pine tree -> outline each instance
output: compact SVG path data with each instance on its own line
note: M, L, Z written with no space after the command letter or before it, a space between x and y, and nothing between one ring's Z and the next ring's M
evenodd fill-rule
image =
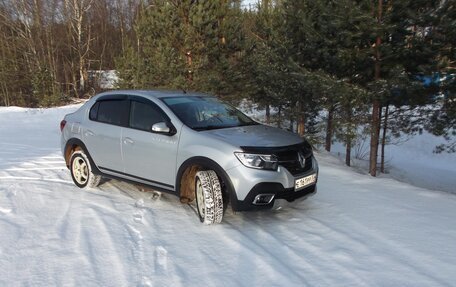
M175 2L162 0L163 1L154 1L142 8L136 25L137 43L128 49L128 53L118 60L123 85L144 88L161 87L188 90L196 90L213 92L223 96L238 91L235 84L237 80L236 67L240 61L238 55L241 50L242 39L239 1L200 1L188 0Z
M300 108L301 126L304 121L303 117L310 119L316 116L315 110L323 108L328 111L326 136L325 141L326 149L330 150L332 138L335 128L334 118L345 122L340 124L350 128L346 131L353 135L356 130L354 123L361 124L350 110L354 110L363 105L365 93L358 83L358 70L365 65L367 54L363 42L364 28L371 26L364 21L365 15L349 1L283 1L285 21L283 33L287 36L289 47L285 50L290 60L289 70L294 70L294 75L300 75L299 80L295 86L299 89L294 92L299 95L296 100L301 103ZM343 138L349 151L352 140L348 136ZM306 110L311 112L306 115Z
M445 0L440 3L434 14L436 22L433 26L429 27L430 36L438 52L435 58L436 64L435 75L439 75L440 83L438 87L438 95L435 97L437 109L433 110L426 125L427 130L438 136L443 136L447 142L436 147L436 152L456 152L456 47L456 31L455 27L456 15L456 5L455 1Z
M440 1L420 1L379 1L377 7L377 22L376 28L375 55L375 72L373 81L369 83L369 88L373 96L373 102L370 169L371 175L376 176L378 150L380 134L382 111L385 113L389 111L389 105L393 102L405 104L412 106L419 104L424 105L430 100L425 98L426 93L418 90L414 82L418 73L429 72L435 69L433 59L437 50L427 30L435 25L437 20L435 13L438 8ZM388 114L383 114L384 126L383 138L385 139ZM384 170L384 149L385 141L382 141L381 166ZM393 92L401 89L401 93ZM403 95L395 99L399 94Z
M247 36L244 48L245 52L243 59L242 66L244 89L249 98L261 107L266 109L266 116L265 120L267 124L271 124L271 117L270 112L273 107L277 107L280 111L279 120L276 124L281 125L281 117L283 113L283 109L287 104L287 100L284 94L284 89L287 85L286 68L285 64L286 60L280 52L280 42L284 40L277 28L280 15L280 9L273 1L263 1L258 3L255 9L244 12L244 25Z

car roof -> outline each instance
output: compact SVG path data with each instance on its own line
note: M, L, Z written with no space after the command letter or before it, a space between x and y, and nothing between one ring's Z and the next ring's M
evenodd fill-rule
M210 96L207 94L195 92L189 92L181 90L113 90L111 91L107 91L99 94L95 97L110 95L133 95L142 96L146 98L162 98L177 97L200 96Z

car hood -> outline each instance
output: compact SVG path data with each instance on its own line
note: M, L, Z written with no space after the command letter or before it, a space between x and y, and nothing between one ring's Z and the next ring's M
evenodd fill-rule
M281 129L263 125L254 125L248 126L210 130L202 132L210 136L228 143L234 146L241 147L245 146L254 147L278 147L298 144L303 142L303 139L297 135Z

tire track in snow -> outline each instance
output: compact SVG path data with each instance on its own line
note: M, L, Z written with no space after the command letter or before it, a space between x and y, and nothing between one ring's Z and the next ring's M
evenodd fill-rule
M62 170L65 168L62 166L58 167L40 167L20 168L12 168L4 169L4 171L9 171L7 172L16 171L28 171L51 170Z
M295 237L293 232L290 232L290 228L282 228L276 233L267 231L259 225L259 234L263 237L270 238L275 241L274 245L280 246L286 250L286 254L292 257L292 260L296 260L296 262L305 261L307 256L311 255L312 262L307 264L306 269L310 268L315 275L321 280L324 276L321 271L324 267L326 269L329 267L336 271L339 276L347 277L347 281L357 286L370 286L369 282L367 282L354 273L350 268L333 260L328 256L322 256L322 252L317 252L319 248L310 241L300 237L300 240L293 240L295 244L293 245L287 243L291 238ZM328 278L324 278L328 286L334 286L341 283L341 279L328 281ZM280 237L276 235L280 233ZM315 265L321 266L319 268ZM302 256L298 255L302 253ZM314 258L318 261L313 260Z
M0 188L0 193L4 192L6 193L6 197L0 197L0 213L6 215L10 215L10 214L15 212L15 207L16 209L14 202L16 194L16 191L6 191L8 190L2 188L1 190ZM3 198L6 201L4 202L3 203ZM11 188L14 185L10 185Z
M332 241L322 237L329 233L333 232L333 230L325 227L317 229L317 233L307 230L302 231L303 225L297 226L298 230L282 223L286 220L283 215L288 216L294 212L298 212L301 209L291 206L289 210L280 211L278 221L271 221L277 224L276 228L266 230L264 227L265 222L260 213L256 214L241 214L249 223L255 224L254 230L259 239L269 246L276 246L273 252L281 255L285 254L291 258L290 262L298 262L305 263L302 268L304 275L308 271L315 276L319 285L323 285L321 281L325 282L326 287L341 284L341 278L345 278L346 281L357 286L370 286L371 284L365 280L358 274L354 273L350 267L346 266L346 262L338 262L331 260L333 253L320 252L322 245L313 243L325 240ZM237 222L233 223L229 220L224 221L230 224L237 232L244 233L242 228L247 228ZM337 276L333 279L324 275L323 271L329 267L336 271ZM312 238L298 237L294 234L297 232L308 233ZM366 245L360 244L356 249L368 250ZM306 276L311 281L310 286L315 285L315 280ZM352 260L348 254L345 254L344 260ZM299 222L307 226L309 222L301 220ZM293 217L287 219L294 223L295 221ZM336 237L333 241L336 242L341 240ZM320 254L326 254L331 256L323 256ZM255 241L259 245L262 243ZM294 230L295 232L290 232L290 230ZM248 238L249 240L254 241L253 239Z
M8 208L4 208L0 207L0 213L7 214L11 213L12 211L12 209Z
M243 243L246 241L252 243L248 245L254 245L260 252L260 254L266 255L274 260L272 263L268 262L269 270L268 274L276 274L278 273L284 276L283 274L288 274L294 277L294 281L300 282L306 286L310 286L305 277L301 274L291 268L289 268L289 264L282 259L279 255L271 251L266 247L262 245L257 241L251 238L245 231L242 226L238 226L231 223L227 220L226 224L230 225L231 228L236 231L246 239L244 240L238 240ZM227 241L228 237L223 237L224 241L230 244L238 245L238 247L252 254L253 257L259 255L248 248L241 245L240 247L238 241L228 240ZM291 280L290 276L286 276L286 279ZM264 265L266 262L264 259L262 262ZM311 267L310 265L307 267Z
M62 167L54 168L22 168L17 166L12 168L4 169L0 169L0 181L22 182L25 181L35 181L39 183L47 182L60 183L67 185L75 186L71 180L67 180L68 176L62 172L63 168Z
M131 223L126 223L122 221L118 220L119 226L123 226L123 232L117 238L124 238L126 242L122 243L129 247L129 252L132 257L130 261L136 263L134 270L129 270L136 274L133 281L137 281L138 286L152 286L152 281L148 276L151 271L147 263L150 258L146 258L146 252L144 246L144 239L142 230L146 228L149 229L148 222L145 217L148 212L152 212L152 208L145 206L144 199L148 200L154 198L154 194L143 197L143 196L148 193L137 190L134 185L114 181L109 183L109 189L118 191L122 195L134 200ZM155 265L152 269L157 271L157 266L163 272L167 272L167 252L165 248L160 245L156 246L152 244L153 250L153 258ZM116 211L108 211L105 206L97 206L95 212L105 214L100 218L104 221L110 215L114 214ZM123 184L127 188L121 188ZM108 226L107 221L104 225Z
M135 270L138 275L135 276L136 280L142 280L138 284L138 286L151 286L151 282L147 274L148 274L147 267L145 263L146 261L144 247L144 242L142 233L139 228L137 228L130 224L127 224L126 229L127 233L129 236L130 248L132 251L134 259L134 262L136 262L136 266Z
M428 265L423 265L420 260L416 260L417 257L421 258L425 258L430 261L435 260L439 258L431 258L427 255L415 250L411 251L408 247L399 244L389 239L385 236L371 228L370 229L343 215L343 220L349 222L351 229L355 228L357 232L355 234L364 239L370 239L366 242L379 242L374 244L370 244L371 248L364 244L372 256L382 254L382 257L388 256L391 260L400 262L402 266L408 268L410 272L415 272L417 276L421 276L426 278L432 282L437 282L442 286L451 286L451 284L443 281L443 280L433 275L429 274L429 270L434 274L439 274L439 271ZM313 218L314 221L319 223L323 226L332 230L340 236L345 236L344 241L345 243L347 239L362 245L361 239L354 236L351 236L339 228L325 223L322 220ZM373 251L379 248L379 245L381 250L375 252ZM385 253L385 249L390 252ZM443 262L440 266L445 265Z
M55 159L51 160L45 160L39 157L38 158L34 157L35 158L21 158L23 159L15 158L11 159L0 162L0 171L8 174L20 172L42 171L59 170L63 170L67 169L65 163L63 159L56 161Z
M144 237L148 239L147 245L150 250L149 255L152 256L152 260L148 259L146 268L150 268L151 278L159 278L159 280L154 280L153 283L157 286L188 286L182 283L182 274L185 274L184 270L173 260L173 256L168 253L169 246L173 247L173 242L167 242L160 238L165 237L172 238L172 234L176 234L176 226L169 226L163 225L162 218L170 215L177 216L176 212L183 212L183 209L170 209L162 207L174 204L167 201L167 197L162 195L158 201L152 194L152 198L146 198L148 203L153 203L153 206L144 206L143 211L144 225L141 225L140 229L145 229ZM154 231L160 231L159 235ZM186 216L183 220L187 220Z
M57 148L41 147L35 145L27 144L9 143L5 142L1 142L0 144L0 148L1 146L5 146L1 148L4 150L13 151L21 150L25 149L33 151L42 150L51 151L55 151L56 149Z
M142 243L142 237L141 232L137 229L127 225L127 231L129 235L130 245L136 261L141 264L144 264L144 253ZM154 268L155 272L163 273L167 274L169 268L167 251L162 242L156 242L159 244L154 244ZM141 200L145 193L137 191L135 186L115 181L109 181L106 190L111 192L113 188L117 190L123 195L129 197L135 200ZM270 257L275 260L272 262L268 262L269 270L273 275L276 271L276 266L274 266L274 262L278 261L282 267L280 268L284 274L290 274L290 272L301 282L305 282L303 277L298 273L291 271L287 268L287 263L283 261L272 252L267 252ZM106 206L99 206L95 207L94 204L90 204L91 208L97 215L97 219L99 219L111 215L114 210L107 209ZM135 222L143 224L145 213L143 209L142 209L136 218ZM239 230L236 230L241 233L249 240L265 251L267 251L265 247L261 246L256 242L246 236L246 234ZM155 229L159 229L160 225L155 216L153 216L153 223ZM213 263L217 263L215 258L209 253L204 251L206 258L212 258ZM313 269L313 273L318 271L310 264L307 264L306 270ZM138 275L148 274L145 267L139 267L145 270ZM66 218L67 222L71 222L75 219L71 219L67 213ZM41 178L32 178L28 177L27 180L44 180ZM324 280L329 285L336 283L325 279ZM62 180L48 179L50 181L59 182ZM22 180L27 178L25 177L13 177ZM103 233L110 235L107 231L106 224L104 224L106 232ZM31 169L24 169L21 171L31 171ZM111 244L107 246L114 246L111 238ZM64 181L65 182L71 184L73 183L70 181ZM244 249L241 245L237 247ZM153 214L154 214L152 210L148 210ZM171 268L175 268L176 266L171 266ZM116 250L115 254L119 255ZM254 256L255 254L249 251ZM68 209L66 213L70 212ZM67 223L62 223L64 225ZM147 277L145 281L147 282Z
M73 182L71 181L53 178L33 177L13 176L0 176L0 180L5 180L20 181L24 180L31 181L38 181L53 182L60 183L71 184L73 187Z
M115 233L117 236L112 237L113 246L123 246L127 248L122 250L122 252L116 251L117 256L127 262L129 262L127 267L134 266L134 268L124 271L125 275L130 274L129 277L128 282L137 282L137 286L151 286L152 282L148 276L148 272L146 263L147 261L144 248L144 242L142 232L147 222L143 217L145 210L143 205L137 202L133 205L125 204L125 206L133 207L133 215L137 214L139 208L140 216L134 217L132 218L133 223L128 223L128 217L125 222L124 220L114 216L119 213L115 206L109 207L92 203L87 203L93 212L95 212L110 234ZM116 226L120 227L113 232L113 230L109 230L108 226ZM126 193L121 193L122 197L126 195ZM112 220L116 223L112 224L111 220ZM130 189L133 186L129 185ZM125 258L130 256L130 259Z
M112 275L100 274L107 262L111 263L112 252L101 249L99 245L105 245L102 239L104 235L108 233L109 229L104 225L106 228L101 228L98 219L104 216L116 214L113 208L99 205L98 203L92 201L97 194L90 192L90 190L81 190L72 193L72 197L63 214L56 226L57 232L64 243L72 252L82 256L86 259L84 262L88 263L88 267L78 271L89 275L96 274L96 279L99 283L96 285L111 286L118 286L123 285L121 273L115 271L118 278L114 280L115 282L106 283L106 278ZM73 283L68 285L78 285L82 284L78 280L79 276L75 276ZM105 249L111 249L108 245ZM66 285L69 279L65 279ZM111 245L112 249L115 246ZM82 265L79 262L78 266ZM99 232L103 230L106 232Z
M139 268L135 268L139 271L138 277L142 280L138 284L138 286L152 286L153 280L150 279L149 274L152 270L156 273L168 274L168 252L166 248L162 246L164 243L159 240L156 245L157 239L153 237L153 242L149 242L146 244L152 248L152 258L145 258L146 255L143 232L140 230L159 230L159 227L150 227L147 219L147 215L155 215L154 210L156 206L146 206L147 203L155 203L159 196L152 192L148 192L132 189L123 190L123 194L135 200L132 218L133 223L127 225L130 238L134 240L132 246L137 263ZM156 226L155 221L153 226ZM151 259L153 260L153 266L152 263ZM145 198L144 195L148 195Z
M112 237L113 226L109 229L106 224L105 220L93 207L89 207L83 218L81 227L82 231L81 242L80 244L82 253L85 255L90 265L90 269L94 271L93 273L99 285L106 286L126 286L128 281L126 279L120 253L116 246Z
M79 241L80 234L81 230L80 225L80 212L74 212L75 209L79 209L75 206L79 205L79 201L72 201L67 204L64 212L62 216L56 224L56 229L59 236L67 242L74 243Z
M37 161L31 160L29 161L25 159L23 160L5 160L1 162L0 161L0 166L19 165L23 166L25 165L32 166L51 165L58 165L63 168L66 168L65 163L62 159L62 161Z
M37 154L33 153L27 154L22 156L18 156L16 150L15 156L6 158L1 162L6 162L25 163L29 162L46 163L65 163L64 157L59 154L60 155L51 156L53 155L47 156L41 156ZM0 151L0 153L3 152L5 151Z

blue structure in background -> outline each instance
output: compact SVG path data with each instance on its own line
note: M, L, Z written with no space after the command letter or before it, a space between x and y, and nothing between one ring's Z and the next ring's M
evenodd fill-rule
M456 78L456 74L448 74L434 73L431 75L420 75L416 76L417 79L421 82L422 82L425 87L429 87L433 85L440 86L442 82L454 80Z

